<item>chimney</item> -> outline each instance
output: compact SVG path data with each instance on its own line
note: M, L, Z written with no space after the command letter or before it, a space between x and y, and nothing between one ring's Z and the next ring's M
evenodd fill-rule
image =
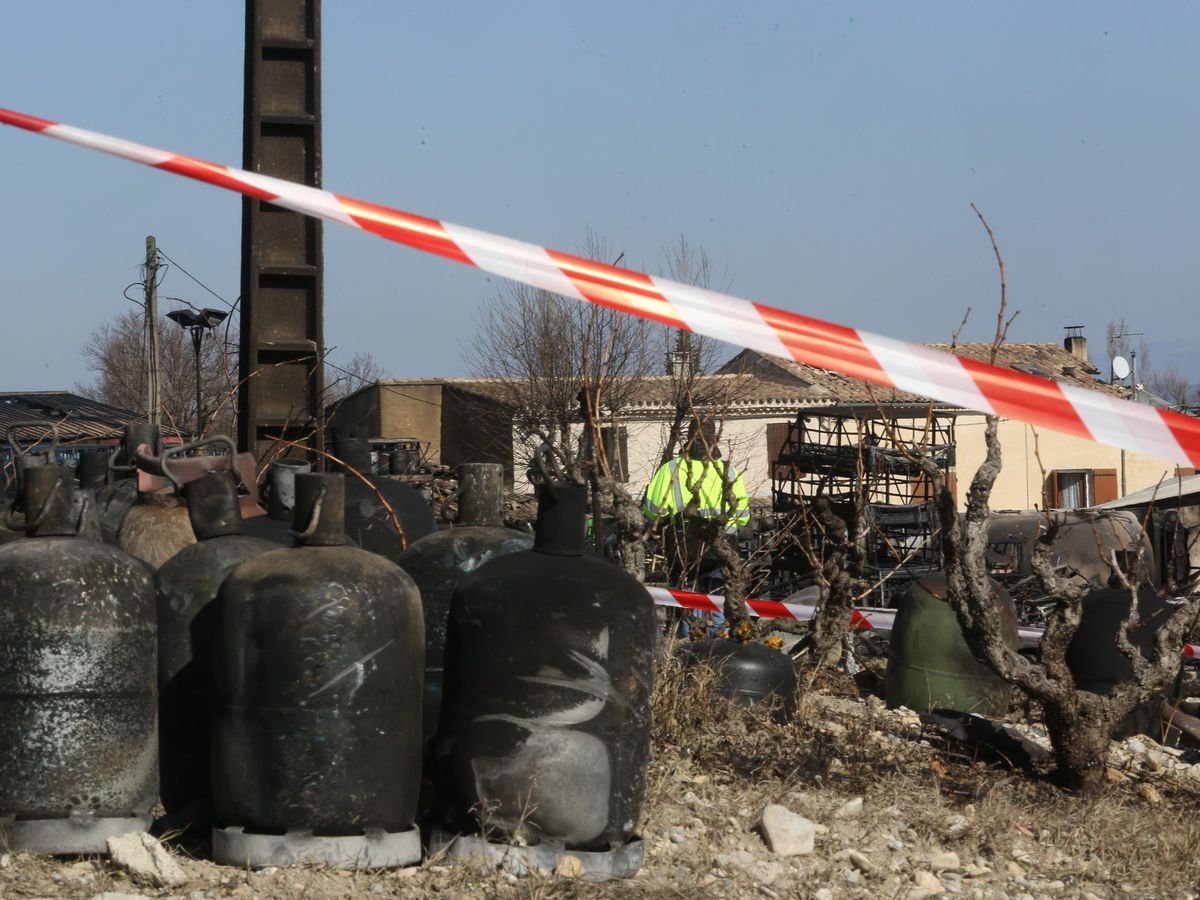
M1086 337L1082 334L1084 326L1067 326L1065 329L1067 334L1064 340L1064 347L1072 356L1085 362L1089 361Z

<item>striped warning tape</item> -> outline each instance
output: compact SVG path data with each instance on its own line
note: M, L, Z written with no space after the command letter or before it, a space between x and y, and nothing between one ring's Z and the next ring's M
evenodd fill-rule
M0 108L0 122L209 183L306 214L364 230L396 242L558 294L608 307L754 349L964 408L1005 417L1190 466L1200 466L1200 420L1116 398L1101 392L994 366L708 290L682 284L503 237L263 175L227 167Z
M713 595L654 586L646 587L656 605L667 606L705 612L724 613L724 596ZM772 600L746 599L746 605L752 615L761 618L788 618L806 622L814 617L817 608L807 604L798 604ZM852 614L851 626L863 629L873 628L873 623L868 617L868 611L855 610Z
M724 597L655 586L645 586L656 605L708 612L724 612ZM816 614L816 606L778 601L749 599L745 602L752 615L761 618L788 618L800 621L810 621ZM885 608L857 608L852 612L851 628L875 630L883 634L890 634L894 626L896 610ZM1041 639L1045 630L1030 626L1019 626L1018 637L1023 642L1038 643ZM1200 644L1187 643L1182 647L1185 658L1194 659L1200 656Z

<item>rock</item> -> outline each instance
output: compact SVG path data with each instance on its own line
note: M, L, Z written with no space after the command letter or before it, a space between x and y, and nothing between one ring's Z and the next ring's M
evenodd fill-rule
M759 863L749 870L753 878L763 885L771 885L784 875L784 868L777 862L767 862Z
M749 870L753 869L760 864L756 857L746 850L736 850L731 853L717 854L716 861L718 865L724 867L732 865Z
M0 856L0 869L8 867L11 863L11 853L2 853Z
M834 896L833 891L828 888L822 888L817 890L814 896L814 900L834 900Z
M857 818L863 811L863 797L857 797L842 805L832 816L836 819L848 819Z
M907 900L923 900L927 898L936 896L944 892L945 888L941 881L931 872L919 869L913 876L914 887L909 890L906 896Z
M947 851L931 855L928 861L929 866L934 872L947 871L957 872L960 867L960 860L957 854L951 851Z
M569 853L565 856L558 857L558 863L554 868L554 874L561 878L577 878L583 874L583 860Z
M949 837L957 837L967 830L969 826L969 819L964 815L952 815L946 821L944 827L944 833Z
M776 804L768 804L763 811L759 825L764 841L771 852L781 856L807 855L813 853L816 830L816 826L810 820Z
M679 829L670 829L667 833L670 841L675 844L682 844L685 838L683 831Z
M1009 860L1005 866L1006 871L1011 877L1018 878L1024 877L1026 873L1025 870L1018 862Z
M107 839L107 845L112 861L127 872L132 879L143 881L158 887L172 886L187 881L187 876L165 848L154 838L146 832L132 832Z
M102 892L92 896L89 900L151 900L144 895L138 894L131 894L119 892Z
M873 871L875 867L867 856L863 853L857 850L850 850L847 855L847 859L855 868L864 873L869 873Z
M1146 783L1141 783L1137 785L1137 792L1146 799L1150 804L1161 804L1163 800L1162 796L1153 785Z

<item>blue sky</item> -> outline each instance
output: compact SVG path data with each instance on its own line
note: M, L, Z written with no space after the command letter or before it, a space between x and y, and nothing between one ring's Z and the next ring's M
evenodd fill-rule
M996 231L1007 265L1014 340L1060 340L1064 325L1085 324L1096 363L1105 365L1104 324L1123 315L1150 343L1154 362L1178 361L1200 382L1200 334L1195 270L1200 151L1200 6L1185 3L925 4L509 3L408 4L364 1L324 3L325 186L340 192L562 249L575 249L588 227L606 238L633 266L658 270L664 246L682 235L705 248L740 296L908 340L946 340L971 305L965 340L989 337L998 290L991 249L968 204L978 203ZM121 290L135 278L147 233L172 257L230 300L239 292L240 202L232 194L7 128L0 130L0 308L3 314L0 390L62 388L88 376L77 351L94 325L130 307ZM63 0L54 4L6 4L0 39L0 105L204 158L240 166L243 39L242 3ZM454 375L470 370L459 346L473 330L477 305L497 288L477 271L326 225L326 340L336 361L367 350L394 376ZM211 301L178 271L169 271L162 294Z

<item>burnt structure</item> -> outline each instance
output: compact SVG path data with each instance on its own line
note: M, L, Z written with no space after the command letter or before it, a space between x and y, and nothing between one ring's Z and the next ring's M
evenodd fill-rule
M866 531L861 543L861 575L873 581L896 569L896 575L880 588L882 602L910 580L940 567L940 543L935 539L936 521L933 486L910 448L919 448L937 464L948 487L954 489L955 439L953 414L930 411L928 406L845 406L802 412L790 426L774 458L771 472L773 508L777 514L795 514L821 496L828 500L834 513L845 521L851 534ZM809 565L793 553L777 561L778 574L800 586Z
M323 233L320 221L249 196L243 200L240 373L238 431L239 446L261 458L279 437L320 446L323 338ZM320 188L321 179L320 0L246 0L246 37L243 169Z

